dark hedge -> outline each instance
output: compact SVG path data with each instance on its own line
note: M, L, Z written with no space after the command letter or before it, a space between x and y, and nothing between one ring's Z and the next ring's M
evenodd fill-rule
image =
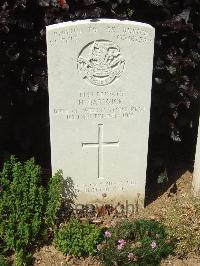
M71 20L102 17L134 20L148 23L156 28L156 34L151 113L149 153L149 163L154 167L163 167L175 152L179 158L192 160L194 155L195 139L198 122L200 87L200 0L117 0L110 1L106 0L7 0L0 0L0 60L1 64L0 71L0 159L4 158L8 153L13 153L23 160L33 156L43 167L50 168L49 124L48 107L47 74L45 31L45 25Z

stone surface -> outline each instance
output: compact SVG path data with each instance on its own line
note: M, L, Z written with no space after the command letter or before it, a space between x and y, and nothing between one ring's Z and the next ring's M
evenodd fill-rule
M154 38L154 30L150 25L128 21L102 19L69 22L47 26L47 42L50 112L52 167L53 172L62 168L64 175L64 196L69 197L75 192L78 203L107 203L112 204L120 202L133 203L143 202L145 191L150 109L153 56Z
M197 141L196 150L195 161L193 177L193 186L194 192L196 195L200 195L200 122L199 125Z

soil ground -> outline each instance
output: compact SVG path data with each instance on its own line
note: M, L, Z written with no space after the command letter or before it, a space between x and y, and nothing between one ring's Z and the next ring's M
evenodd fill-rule
M170 186L160 185L154 184L154 193L152 194L158 198L154 199L151 198L152 193L147 193L147 205L144 210L137 214L133 217L129 217L129 219L132 219L140 217L157 220L159 221L166 215L166 211L171 204L175 201L181 204L186 195L191 195L192 191L192 176L191 172L187 171L179 175L177 170L174 181ZM57 251L52 245L47 245L37 249L34 253L32 265L37 266L97 266L102 265L98 261L91 257L84 259L83 258L79 259L71 257L67 257L63 256L61 252ZM193 253L185 254L185 258L177 256L179 255L169 257L160 264L163 266L171 265L178 266L200 266L200 257L199 257ZM108 226L123 218L113 218L111 214L106 217L105 216L102 222L103 226ZM158 189L158 186L160 186L161 189Z

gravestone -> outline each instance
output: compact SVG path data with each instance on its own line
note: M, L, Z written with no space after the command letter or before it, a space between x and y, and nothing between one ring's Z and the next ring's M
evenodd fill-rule
M50 119L51 153L52 167L53 173L62 168L65 180L63 193L67 196L69 183L73 187L77 197L75 202L85 204L105 203L114 204L119 202L126 203L143 204L145 193L146 170L147 162L149 126L152 74L154 39L154 29L150 25L131 21L124 21L105 19L96 19L62 23L47 27L47 47Z
M200 195L200 122L199 124L198 135L197 139L196 152L195 161L193 177L193 186L194 192L196 195Z

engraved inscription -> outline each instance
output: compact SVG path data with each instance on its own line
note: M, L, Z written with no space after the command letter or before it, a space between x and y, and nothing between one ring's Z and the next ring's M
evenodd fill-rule
M136 105L130 102L126 102L126 94L123 90L107 91L103 91L99 90L95 91L87 91L84 89L79 92L73 106L66 108L56 108L53 110L53 114L64 118L68 120L79 120L102 119L134 119L138 115L146 111L145 106L140 104Z
M120 49L117 45L110 41L106 40L97 40L90 43L83 48L78 57L77 61L78 69L84 79L86 79L93 84L99 86L103 86L107 85L111 83L120 77L124 69L125 64L125 60L121 54Z
M103 139L103 124L99 124L98 127L98 142L94 143L82 143L82 148L90 148L88 147L98 148L98 179L104 179L103 176L103 148L109 146L115 147L119 147L119 140L116 142L104 142Z
M75 184L75 187L76 193L83 192L96 193L94 192L100 193L109 192L109 193L114 191L115 192L125 191L131 187L133 187L137 185L137 182L132 178L134 177L126 177L125 180L121 181L102 181L90 184ZM109 179L109 177L105 177L104 179Z
M143 29L140 27L135 26L133 27L130 26L122 27L119 25L107 25L109 26L105 27L104 31L116 39L122 41L128 41L129 43L134 42L144 43L147 42L152 42L153 40L152 33L147 29ZM83 34L95 34L99 33L99 30L101 25L97 23L90 25L87 28L83 29L78 28L73 26L68 28L63 29L54 31L49 41L51 47L52 46L59 45L60 42L66 43L66 44L73 41L77 42L81 38Z
M76 41L81 38L82 32L81 30L77 28L72 27L68 29L58 30L53 32L49 41L49 42L52 47L61 42L67 43L72 41Z
M152 37L148 31L140 28L134 27L128 27L120 28L117 26L108 26L106 29L106 31L110 33L114 37L122 41L137 42L141 42L139 43L152 41Z

